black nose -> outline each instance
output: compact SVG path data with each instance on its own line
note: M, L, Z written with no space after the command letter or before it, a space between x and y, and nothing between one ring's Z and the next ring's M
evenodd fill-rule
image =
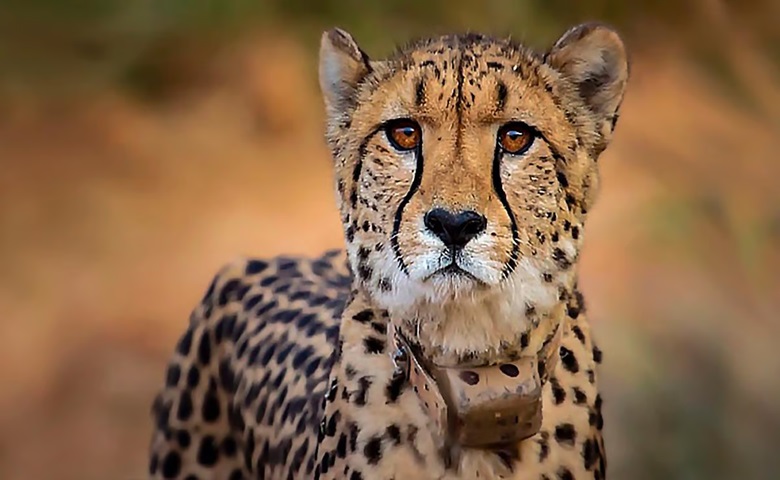
M453 248L462 248L472 239L481 233L486 229L487 221L485 217L473 211L465 211L455 214L441 208L437 208L427 212L424 218L424 223L428 230L430 231L442 240L446 246Z

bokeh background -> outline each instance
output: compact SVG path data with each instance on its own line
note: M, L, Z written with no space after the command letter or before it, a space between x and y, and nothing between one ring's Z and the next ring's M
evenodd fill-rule
M633 55L633 74L614 141L601 161L604 189L587 227L581 274L593 324L605 352L603 375L610 479L771 479L780 476L780 189L780 2L773 0L480 0L377 1L235 0L3 0L0 4L0 478L12 480L131 480L145 478L151 398L163 379L164 364L193 307L218 267L238 255L313 254L342 243L331 185L331 164L322 139L322 109L316 79L316 53L321 30L336 25L350 30L369 53L379 57L413 36L465 30L511 35L543 50L574 22L602 19L620 27Z

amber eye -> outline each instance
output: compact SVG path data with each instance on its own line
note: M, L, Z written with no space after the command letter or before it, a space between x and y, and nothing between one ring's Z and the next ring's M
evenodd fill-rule
M400 151L407 151L415 149L419 146L421 139L421 130L418 124L411 120L402 119L390 122L386 128L386 134L393 147Z
M499 130L498 137L499 146L507 153L512 154L520 154L526 151L532 145L535 135L534 130L526 124L521 122L513 122L505 125Z

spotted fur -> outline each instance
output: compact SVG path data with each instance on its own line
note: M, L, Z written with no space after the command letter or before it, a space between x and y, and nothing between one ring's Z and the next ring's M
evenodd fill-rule
M242 259L222 268L194 312L167 368L165 386L155 400L149 470L151 478L184 480L295 479L403 480L426 479L603 479L606 474L601 397L597 385L597 367L603 357L593 341L575 274L586 220L598 187L597 159L612 137L628 74L626 53L616 32L602 25L581 25L569 31L543 55L513 42L473 34L438 37L415 42L383 60L371 61L347 33L337 29L324 33L320 58L320 78L327 114L327 140L334 157L337 195L346 239L346 252L331 251L317 258ZM438 452L438 439L413 390L393 370L386 334L390 320L432 361L443 366L488 364L537 353L559 327L564 329L558 360L543 387L543 422L540 432L527 440L495 450L464 449L452 466ZM459 248L446 247L424 218L434 209L475 212L486 220L484 227ZM534 132L533 144L521 154L507 154L496 140L498 130L508 122L522 122ZM400 118L416 121L423 140L410 151L401 151L388 139L387 124Z

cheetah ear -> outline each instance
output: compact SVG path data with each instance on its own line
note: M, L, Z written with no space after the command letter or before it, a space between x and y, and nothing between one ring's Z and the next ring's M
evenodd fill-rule
M548 62L574 82L580 95L591 109L603 118L614 116L622 100L629 72L627 53L623 42L617 32L605 25L594 23L587 23L575 27L566 32L554 45L547 55Z
M361 79L371 71L368 57L359 47L350 34L343 30L335 28L323 33L321 41L319 61L319 81L327 109L330 114L343 112L353 101L357 86Z

